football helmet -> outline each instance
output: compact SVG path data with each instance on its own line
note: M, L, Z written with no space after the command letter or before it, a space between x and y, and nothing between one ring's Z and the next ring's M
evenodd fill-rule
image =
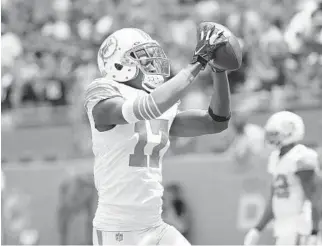
M170 63L163 50L160 46L157 41L153 40L148 34L139 29L133 28L124 28L115 32L105 39L100 48L98 54L98 66L102 76L108 77L108 78L118 82L124 83L133 79L138 75L140 70L144 75L142 86L145 90L150 91L160 85L164 82L164 77L168 77L170 74Z
M300 116L294 113L287 111L282 111L274 114L269 118L265 126L265 140L270 144L276 147L280 148L287 145L301 141L304 138L305 130L304 122Z

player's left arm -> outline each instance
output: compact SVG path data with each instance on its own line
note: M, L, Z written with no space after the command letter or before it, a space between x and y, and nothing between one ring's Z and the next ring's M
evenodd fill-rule
M307 199L311 202L312 210L312 233L313 235L318 233L320 217L319 210L319 205L318 182L319 178L318 176L315 167L316 166L318 162L317 158L308 158L310 159L300 160L297 162L298 169L296 173L299 178L300 178L303 190Z
M175 118L170 130L170 135L180 137L191 137L204 135L209 134L213 134L221 132L228 128L229 121L231 112L230 107L230 90L226 71L218 73L212 73L213 79L213 86L214 88L209 108L206 110L196 109L183 111L178 113Z

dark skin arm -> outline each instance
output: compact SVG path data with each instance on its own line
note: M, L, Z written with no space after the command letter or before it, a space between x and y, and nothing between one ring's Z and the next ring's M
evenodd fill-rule
M217 122L212 119L207 110L197 109L193 109L189 110L186 110L177 114L171 127L170 134L171 136L184 137L192 137L204 135L209 134L213 134L221 132L227 129L229 121ZM219 116L226 117L230 116L230 92L229 83L226 72L218 73L212 73L213 81L213 92L209 106L212 110L214 114Z
M320 215L319 214L318 196L317 191L317 184L316 182L318 178L314 170L301 170L296 173L299 178L300 178L303 189L304 192L307 199L311 202L312 206L312 216L313 230L318 230L319 228Z
M274 193L273 186L271 186L270 191L270 192L266 205L264 212L260 220L256 226L255 228L259 231L262 231L267 225L274 217L273 212L272 205L273 191Z

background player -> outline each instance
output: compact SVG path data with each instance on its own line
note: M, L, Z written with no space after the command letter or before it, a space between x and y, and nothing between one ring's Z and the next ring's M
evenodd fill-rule
M190 137L221 132L227 128L230 115L230 95L226 72L212 63L213 71L218 73L218 81L214 82L214 90L208 110L190 110L177 113L179 100L200 71L204 69L213 56L216 49L227 42L227 38L223 34L222 28L213 23L205 22L199 25L198 34L198 42L191 63L170 80L164 83L164 77L169 76L170 70L169 61L160 45L147 34L139 29L127 28L116 31L103 42L98 55L98 64L103 77L92 82L87 88L85 100L85 106L91 124L93 147L95 158L94 172L95 182L99 197L98 207L93 223L94 228L93 241L94 245L137 244L148 236L151 240L148 244L189 245L188 241L174 228L164 223L161 218L163 188L161 184L162 178L161 172L162 164L162 158L169 146L169 135L185 137Z
M270 195L265 211L257 226L249 231L245 238L244 245L253 245L257 243L260 233L270 221L274 218L274 232L276 239L276 245L298 245L302 242L309 240L310 244L316 243L319 223L317 183L318 177L318 157L316 151L298 143L304 136L304 124L301 117L293 113L284 111L273 114L269 119L265 127L266 135L266 141L278 148L272 152L269 158L268 171L273 178ZM311 215L307 216L307 211L311 211Z

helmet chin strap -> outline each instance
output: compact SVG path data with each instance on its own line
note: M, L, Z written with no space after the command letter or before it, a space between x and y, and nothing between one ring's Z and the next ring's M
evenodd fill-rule
M279 150L283 147L280 142L276 143L278 142L268 142L268 145L271 146L271 147Z
M138 89L141 87L148 92L152 91L156 88L164 83L164 78L162 75L158 75L146 74L139 68L136 68L136 73L133 78L127 81L120 81L116 79L113 75L106 73L105 77L113 80L120 83L130 84L134 87Z
M143 81L142 82L142 86L146 91L150 92L152 91L159 86L164 83L164 79L162 75L144 75Z
M279 142L269 143L269 144L280 150L288 147L289 146L293 146L294 144L293 143L289 144L287 144L283 145L282 142L283 141L277 141Z

